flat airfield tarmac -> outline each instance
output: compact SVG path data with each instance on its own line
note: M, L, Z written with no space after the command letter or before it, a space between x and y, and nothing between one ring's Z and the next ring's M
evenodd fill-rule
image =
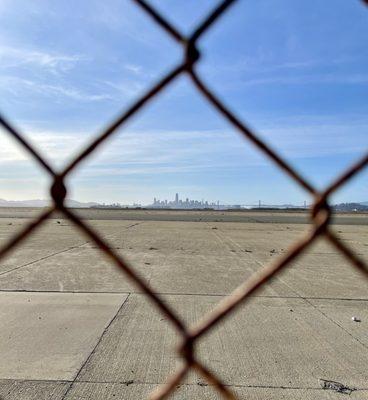
M182 364L175 351L179 338L173 326L134 284L105 257L93 242L81 234L68 220L56 214L0 263L0 399L110 400L115 399L144 400L154 388L164 385L168 377ZM201 339L197 346L198 358L210 369L241 399L299 400L368 399L368 280L324 240L319 240L300 257L265 285L231 315ZM112 249L127 260L134 269L187 324L195 324L245 280L279 257L309 229L307 214L299 212L256 212L133 210L89 210L74 210L91 226L105 238ZM334 231L362 260L368 261L368 214L342 214L335 218ZM1 208L0 213L0 241L2 245L39 213L41 209ZM191 371L170 399L191 399L220 400L221 396L200 376Z

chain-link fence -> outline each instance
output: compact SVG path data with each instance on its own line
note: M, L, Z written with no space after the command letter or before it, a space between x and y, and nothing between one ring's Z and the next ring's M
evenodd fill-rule
M53 182L50 192L54 205L30 223L4 246L0 250L0 260L43 224L55 211L60 211L97 245L99 249L107 255L116 266L120 268L172 323L181 337L181 344L177 351L185 362L177 372L167 379L167 383L151 395L151 399L163 399L168 397L182 381L190 369L194 369L216 388L225 399L236 399L236 397L214 372L205 367L196 357L195 345L198 339L216 327L224 318L228 316L241 304L248 300L250 295L265 284L270 278L287 266L321 236L327 240L356 268L368 276L368 267L352 250L340 241L330 228L331 211L328 202L330 196L360 171L368 165L368 153L354 164L323 191L319 191L293 169L286 160L268 146L237 117L204 83L196 70L200 55L197 45L204 33L214 25L236 0L222 1L197 27L191 35L185 37L159 13L144 0L132 0L147 14L174 40L183 48L183 61L173 69L133 104L114 122L59 173L47 162L7 120L0 116L0 123L9 135L13 137L43 168L52 178ZM140 110L182 74L187 74L200 94L232 125L261 152L267 155L277 167L281 169L314 198L314 204L311 210L311 228L279 258L243 283L229 297L225 299L201 321L193 327L188 327L174 310L156 294L144 279L139 276L131 265L111 248L106 240L88 226L71 210L66 208L64 203L67 193L65 179L81 162L94 152L107 139L116 133L118 128L123 127L127 120ZM362 1L368 6L368 0Z

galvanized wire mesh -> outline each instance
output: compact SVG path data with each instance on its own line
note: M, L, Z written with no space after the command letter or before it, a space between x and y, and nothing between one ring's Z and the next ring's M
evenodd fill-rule
M202 80L196 69L200 56L197 45L203 34L214 25L236 0L224 0L199 24L191 35L185 37L156 10L144 0L132 0L146 13L174 40L183 48L183 61L164 76L112 123L71 162L65 167L61 173L57 173L54 169L43 157L4 117L0 116L0 123L7 133L15 139L29 154L52 178L53 183L50 190L53 206L30 223L4 245L0 250L0 260L43 224L55 211L61 212L95 243L128 278L147 296L175 327L181 338L181 344L177 350L184 362L178 371L168 378L167 384L151 394L151 399L165 399L172 393L184 378L190 369L194 369L216 388L224 399L236 399L235 394L211 371L196 358L195 346L198 339L216 327L224 318L228 316L240 305L245 303L249 297L273 276L287 266L309 248L318 237L324 237L348 260L353 267L359 270L368 277L368 268L364 261L339 239L330 228L331 210L328 201L331 195L364 168L368 165L368 153L358 160L323 191L319 191L299 174L289 163L267 145L216 96ZM127 120L139 111L150 101L182 74L187 74L200 94L233 126L250 142L270 159L273 163L310 194L314 199L314 204L311 210L311 228L280 257L244 282L227 298L222 301L195 326L188 327L174 310L156 294L148 284L122 256L118 255L105 239L78 217L75 212L65 207L64 203L67 193L65 178L85 159L95 151L107 139L116 133L118 128L123 127ZM368 0L362 1L368 5Z

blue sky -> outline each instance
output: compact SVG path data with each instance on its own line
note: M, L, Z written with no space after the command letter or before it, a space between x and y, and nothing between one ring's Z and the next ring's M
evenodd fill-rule
M335 176L366 151L368 142L368 11L359 0L246 0L236 2L198 44L203 56L198 67L199 73L212 89L259 135L320 189ZM60 167L122 111L182 58L181 49L130 0L31 1L21 0L1 0L0 5L0 110L51 162ZM149 203L153 197L173 198L176 191L183 197L249 205L256 202L301 204L311 199L216 113L196 91L184 75L141 111L94 155L81 164L68 181L71 198L82 201L117 202L125 204L134 202ZM11 199L47 198L49 177L0 130L0 198ZM150 0L155 6L185 33L189 33L217 1L203 0ZM334 201L368 201L368 171L362 173L335 195Z

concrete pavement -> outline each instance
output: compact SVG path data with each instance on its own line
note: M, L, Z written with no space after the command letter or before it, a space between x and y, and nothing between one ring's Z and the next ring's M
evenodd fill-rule
M166 318L160 314L137 288L101 254L99 250L65 220L50 220L37 234L0 264L0 399L92 399L144 399L153 388L164 383L180 362L174 350L178 337ZM368 400L368 281L326 243L320 242L256 294L221 325L204 337L198 345L199 358L243 399L339 399L349 395L351 399ZM308 228L306 224L243 222L153 221L142 217L141 221L90 219L90 224L108 239L111 247L125 257L164 300L170 304L187 323L195 323L238 285L267 263L277 257ZM177 399L199 398L209 400L221 399L200 377L191 372L172 398ZM368 232L364 225L335 225L342 239L359 253L362 258L368 259ZM0 237L3 242L25 223L28 219L0 218ZM323 380L339 382L352 390L350 395L323 388ZM358 316L361 322L352 321L352 316Z

